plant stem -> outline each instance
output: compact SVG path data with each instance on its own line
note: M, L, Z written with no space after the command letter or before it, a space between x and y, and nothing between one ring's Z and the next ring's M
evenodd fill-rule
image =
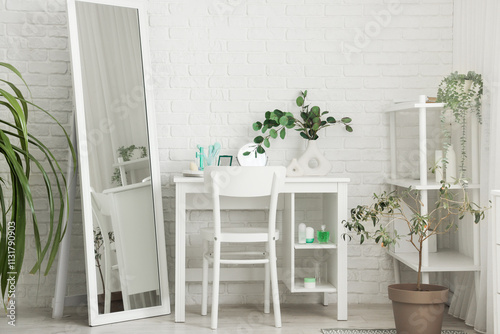
M419 257L418 271L417 278L417 291L421 291L421 286L422 274L421 269L422 271L422 250L423 240L424 239L420 238L419 243L420 248L418 253Z

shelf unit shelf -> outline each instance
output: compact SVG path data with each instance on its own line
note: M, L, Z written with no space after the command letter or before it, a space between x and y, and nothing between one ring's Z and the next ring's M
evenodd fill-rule
M445 272L468 271L480 271L480 265L474 265L474 259L458 252L453 250L439 250L439 252L429 253L429 261L428 265L422 268L422 272ZM388 253L394 258L415 271L418 271L418 255L416 252L408 253L396 253L389 251Z
M326 243L321 243L323 244L317 243L306 243L304 244L300 243L296 243L295 242L294 247L296 250L303 249L309 249L307 250L314 249L336 249L337 247L338 246L334 243L330 242Z
M284 273L281 279L292 293L323 293L323 305L328 305L329 293L337 293L337 320L347 320L347 241L342 239L342 235L345 231L342 222L347 219L347 184L350 180L327 177L319 178L294 178L288 185L287 193L284 193L284 208L283 213L282 236L284 250L283 257L283 263ZM308 225L308 221L299 220L296 215L296 210L302 206L295 204L303 199L302 194L317 194L321 199L321 221L315 222L326 226L326 230L330 232L330 242L319 244L316 238L314 243L299 244L297 231L299 223L303 222ZM315 265L320 265L322 283L317 283L315 288L304 288L304 277L316 277Z
M420 180L408 179L386 179L386 183L390 185L406 188L412 187L413 189L420 190L439 190L442 184L437 183L433 180L427 180L426 184L424 185L421 184ZM479 189L479 184L469 184L467 187L470 189ZM451 185L449 189L461 189L460 185Z
M386 183L390 185L393 190L398 187L405 188L411 187L419 192L421 203L420 214L426 215L432 205L428 200L430 192L435 192L441 188L441 184L433 180L428 180L427 147L427 112L441 111L446 105L442 103L426 103L427 97L420 94L418 102L395 103L386 109L390 117L391 174ZM429 283L429 272L457 272L466 271L480 273L479 246L479 233L477 224L474 224L471 238L474 244L472 256L467 256L456 251L439 249L435 252L428 252L428 240L424 240L422 256L422 279L423 283ZM396 122L396 116L397 112L418 112L418 154L419 164L418 179L399 178L397 174L397 154L396 145L397 141ZM418 271L418 252L397 252L388 249L388 254L394 258L394 271L396 282L400 283L399 263L403 263L414 271ZM473 182L466 187L472 191L472 198L475 203L479 193L479 180L473 170ZM478 140L473 134L471 141L472 150L478 149ZM461 189L460 185L450 185L451 189Z
M291 292L300 293L309 292L333 293L337 292L337 288L332 284L328 283L317 283L315 288L305 288L304 285L303 279L297 278L295 278L293 286L289 287L288 287Z

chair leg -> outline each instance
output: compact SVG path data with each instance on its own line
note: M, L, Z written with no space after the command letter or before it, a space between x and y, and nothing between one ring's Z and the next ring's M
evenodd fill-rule
M217 240L214 243L213 263L213 267L212 298L211 321L211 329L217 329L218 315L219 290L220 272L221 242Z
M275 322L275 327L280 328L282 325L281 321L281 317L279 297L279 292L277 272L277 268L276 249L275 241L273 240L269 246L270 251L269 252L269 261L271 280L273 300L273 307Z
M269 312L270 314L270 267L269 269L270 264L269 262L265 264L265 269L264 290L264 313L268 314ZM269 255L269 247L267 243L266 245L266 250L268 257Z
M202 304L201 315L207 315L208 293L208 259L206 258L206 254L207 256L209 251L209 246L208 241L204 240L203 243L203 260L202 281Z

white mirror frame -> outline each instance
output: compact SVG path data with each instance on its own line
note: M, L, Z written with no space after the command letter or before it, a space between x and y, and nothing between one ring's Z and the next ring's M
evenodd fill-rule
M68 22L70 34L75 106L76 111L77 136L79 156L80 183L82 204L84 239L85 258L87 278L87 293L89 325L93 326L156 316L170 314L170 303L167 266L167 260L162 207L161 184L154 104L151 82L152 75L149 49L148 22L146 3L142 0L67 0L68 12ZM159 273L159 286L161 297L159 306L102 314L98 313L97 284L95 262L90 177L87 144L87 139L81 62L75 1L137 9L138 11L143 68L148 132L150 162L157 249L157 257Z

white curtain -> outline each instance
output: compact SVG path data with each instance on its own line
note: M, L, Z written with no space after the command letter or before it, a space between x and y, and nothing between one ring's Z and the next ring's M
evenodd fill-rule
M147 137L146 118L140 38L137 10L123 7L98 5L90 3L83 3L77 2L77 15L83 78L84 99L87 128L88 145L91 185L94 190L98 192L111 187L111 178L114 171L112 164L117 162L117 149L122 146L127 147L132 145L148 147Z
M483 109L483 124L481 128L481 136L479 157L480 185L480 201L482 205L487 205L492 189L500 189L500 131L500 97L500 2L496 0L454 0L453 57L454 70L464 73L470 70L483 74L484 86ZM466 274L456 275L456 289L450 308L450 313L465 320L467 324L473 326L478 332L493 333L492 286L492 273L487 270L491 267L491 256L493 249L490 240L493 217L489 214L487 219L480 223L479 243L480 247L481 269L480 275ZM459 241L465 243L464 248L471 248L471 238L465 235L463 230Z

